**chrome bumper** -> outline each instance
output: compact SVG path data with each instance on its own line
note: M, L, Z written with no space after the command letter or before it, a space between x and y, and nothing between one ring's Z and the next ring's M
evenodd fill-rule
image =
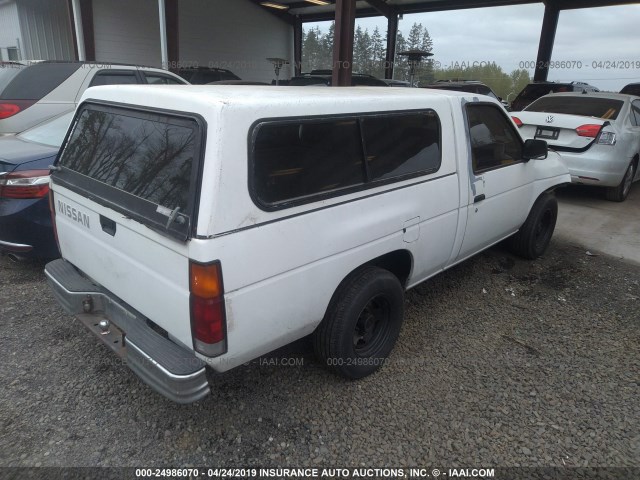
M175 402L185 404L194 402L203 398L210 392L205 370L205 363L191 351L171 341L149 326L144 316L119 300L101 287L93 283L85 277L69 263L62 259L58 259L47 264L45 268L46 277L55 297L67 312L75 316L108 347L124 360L128 367L156 391Z

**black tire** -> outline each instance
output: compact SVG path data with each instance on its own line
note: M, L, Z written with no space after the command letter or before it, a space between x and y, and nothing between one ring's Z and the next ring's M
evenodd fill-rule
M544 193L535 202L526 220L520 229L509 241L509 246L514 253L524 258L532 260L538 258L546 251L554 231L557 218L558 206L557 201L554 195L549 193Z
M606 189L606 197L608 201L622 202L626 199L629 193L633 180L635 173L635 162L632 162L627 169L623 178L620 184L616 187L610 187Z
M404 290L397 277L388 271L378 267L369 266L358 270L344 280L334 295L323 320L314 333L314 347L317 357L332 370L340 375L350 379L358 379L371 374L385 363L399 335L404 315Z

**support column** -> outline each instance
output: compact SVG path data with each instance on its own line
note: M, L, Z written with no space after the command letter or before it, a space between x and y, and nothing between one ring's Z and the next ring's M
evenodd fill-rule
M79 61L85 61L86 59L84 36L83 26L82 21L82 17L80 5L80 0L72 0L72 15L73 19L76 43L77 55Z
M301 19L298 17L296 17L294 25L294 71L296 76L301 75L302 68L301 64L302 60L302 48L303 26Z
M385 75L385 79L393 79L395 58L397 34L398 32L398 15L393 15L388 17L387 40L386 52Z
M534 77L534 81L546 81L548 76L548 65L551 60L559 16L559 9L551 4L547 3L544 14L540 38L539 47Z
M179 64L179 9L178 0L165 0L165 13L167 42L167 53L169 64L169 70L177 71Z
M161 65L164 70L169 68L167 33L165 2L164 0L158 0L159 20L160 35L161 59Z
M332 84L334 87L341 86L351 86L352 77L353 47L355 23L356 4L356 0L336 0L335 21L335 34L333 50L333 55Z

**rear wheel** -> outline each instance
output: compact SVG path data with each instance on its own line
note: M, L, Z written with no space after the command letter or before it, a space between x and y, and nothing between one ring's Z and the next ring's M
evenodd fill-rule
M527 259L535 259L541 256L546 250L549 244L554 231L557 218L558 206L555 196L549 193L545 193L540 196L534 204L525 222L518 232L509 239L509 246L514 253Z
M615 187L611 187L607 188L606 193L606 198L611 201L620 202L624 201L627 197L631 188L632 183L635 175L635 164L633 161L629 166L625 173L624 177L619 185Z
M385 363L397 339L402 325L404 310L404 291L397 277L388 271L377 267L366 267L355 272L343 282L334 296L322 322L314 334L314 347L317 355L330 369L347 378L356 379L364 377L374 372Z

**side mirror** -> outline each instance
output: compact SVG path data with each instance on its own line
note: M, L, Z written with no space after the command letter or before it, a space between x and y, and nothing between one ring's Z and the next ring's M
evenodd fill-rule
M542 140L533 139L529 139L525 141L522 154L524 160L529 160L534 159L539 160L546 159L548 155L548 146L546 141Z

